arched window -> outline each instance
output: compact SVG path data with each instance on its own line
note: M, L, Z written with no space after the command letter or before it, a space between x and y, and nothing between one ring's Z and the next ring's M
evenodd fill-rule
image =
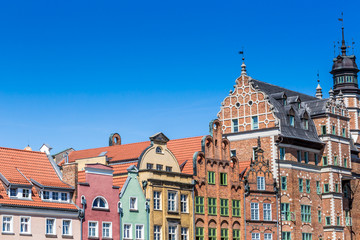
M106 209L108 208L108 204L106 200L102 197L96 197L93 202L92 207L95 208L102 208Z
M162 154L162 148L158 146L156 149L156 153L158 154Z

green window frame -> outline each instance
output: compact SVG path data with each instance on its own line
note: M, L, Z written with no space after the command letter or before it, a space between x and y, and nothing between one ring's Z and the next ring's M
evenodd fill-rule
M347 168L347 157L346 159L345 157L343 162L345 163L343 163L345 168L346 166Z
M329 193L329 185L330 184L326 183L324 185L324 193Z
M327 134L326 131L326 125L322 125L321 128L321 134L323 135Z
M200 214L204 214L204 197L198 196L196 196L195 199L195 213Z
M220 199L220 215L223 216L228 216L229 214L229 208L228 199Z
M318 210L318 222L321 223L322 221L322 217L321 212L322 214L321 210Z
M240 230L238 229L233 229L233 240L240 240Z
M228 229L226 229L222 228L221 231L221 240L228 240L228 234L229 236L228 232Z
M283 230L282 234L282 238L280 239L285 240L291 240L291 232L284 232Z
M310 184L310 180L308 179L306 179L306 192L309 193L311 192Z
M213 184L211 185L215 184L215 172L211 171L208 171L208 184Z
M217 236L216 235L216 228L209 228L209 235L208 233L209 237L209 240L216 240Z
M299 192L303 192L303 179L301 178L299 178Z
M312 240L312 233L302 233L302 240Z
M312 223L311 222L311 206L309 205L301 205L301 218L302 222Z
M326 216L325 219L325 225L327 226L331 225L331 217L330 216Z
M240 217L241 215L241 213L240 200L232 200L232 216L235 217Z
M320 181L316 181L317 194L321 194L321 190Z
M337 216L336 218L336 222L337 226L340 226L340 216Z
M279 150L280 160L285 160L285 148L284 147L280 147Z
M334 156L334 165L337 166L338 164L338 157L336 156Z
M290 221L291 220L290 209L290 204L288 203L281 203L281 211L282 219L286 221Z
M335 185L335 192L338 193L339 191L339 184L337 182Z
M220 185L225 186L227 185L227 173L220 173Z
M204 240L204 228L202 227L197 227L196 226L195 231L196 240Z
M285 176L281 176L281 190L287 190L287 177Z
M336 127L334 126L332 126L332 134L335 135L336 135Z
M208 198L208 214L211 215L217 215L217 199L215 198Z
M323 166L327 166L328 165L328 161L327 156L323 156L322 158L323 162Z

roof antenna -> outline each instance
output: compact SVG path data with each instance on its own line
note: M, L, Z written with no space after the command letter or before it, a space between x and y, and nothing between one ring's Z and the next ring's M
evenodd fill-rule
M242 59L243 61L241 67L242 68L241 72L241 76L245 76L247 75L246 70L246 66L244 62L245 59L244 54L244 50L243 50L244 48L242 47L242 51L239 51L239 54L242 55Z
M337 19L342 22L342 29L341 27L342 31L342 43L341 48L342 56L346 56L346 48L347 48L345 44L344 36L344 32L343 17L343 11L341 14L341 18Z

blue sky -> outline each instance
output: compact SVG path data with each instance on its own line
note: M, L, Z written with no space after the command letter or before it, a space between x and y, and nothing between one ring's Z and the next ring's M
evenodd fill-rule
M123 144L147 140L150 135L162 131L171 139L208 134L208 122L215 118L220 108L221 101L226 97L240 73L241 57L237 52L244 47L249 76L257 79L313 95L316 87L316 74L319 69L322 88L327 92L332 84L330 72L334 55L334 41L341 40L340 23L337 19L344 11L345 36L349 44L355 39L355 54L359 55L360 36L357 1L263 1L127 1L2 1L0 7L0 77L1 81L0 94L0 147L24 148L28 144L37 151L43 142L52 145L54 153L68 147L79 149L107 146L110 133L117 132L122 136Z

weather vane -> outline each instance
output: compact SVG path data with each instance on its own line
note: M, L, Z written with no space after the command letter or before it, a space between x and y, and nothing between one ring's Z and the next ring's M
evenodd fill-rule
M244 60L245 59L244 54L244 49L243 46L241 51L239 51L240 56L241 54L242 56L242 60Z

